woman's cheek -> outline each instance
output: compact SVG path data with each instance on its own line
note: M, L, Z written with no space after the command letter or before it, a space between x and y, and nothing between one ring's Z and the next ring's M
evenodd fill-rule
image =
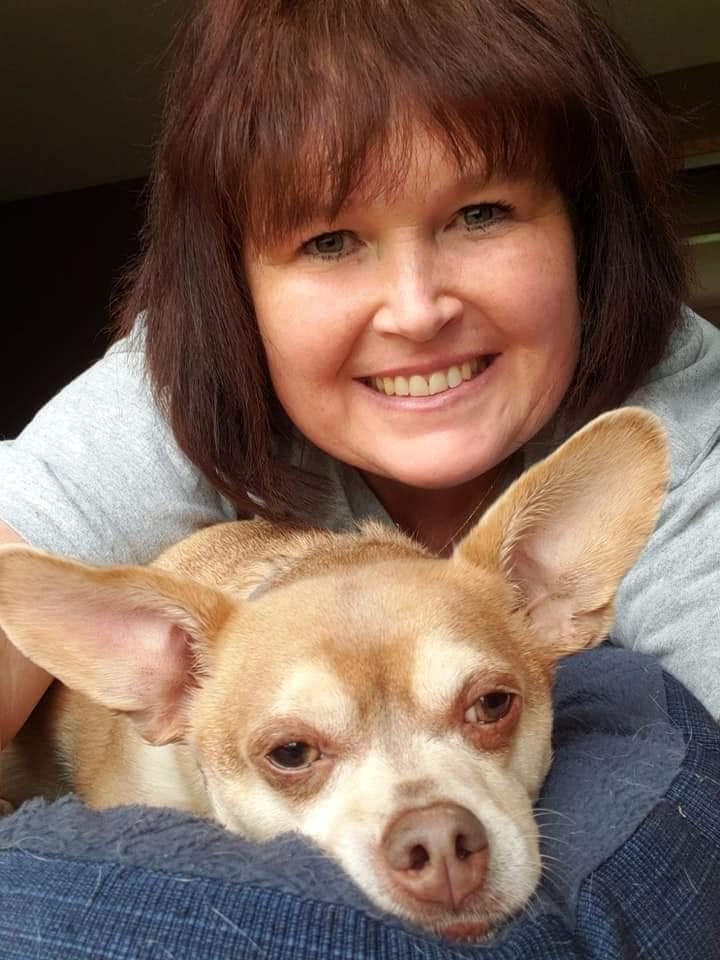
M318 277L277 283L271 293L256 300L256 314L260 332L274 379L276 366L281 365L283 378L288 377L290 365L297 376L301 375L308 380L320 380L338 373L351 353L353 345L363 329L362 315L365 308L359 301L354 284L342 284L326 273Z

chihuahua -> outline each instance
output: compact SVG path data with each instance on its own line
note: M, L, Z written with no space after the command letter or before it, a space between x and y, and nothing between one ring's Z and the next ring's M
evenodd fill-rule
M529 901L543 869L533 806L551 762L553 669L561 658L601 643L611 626L615 591L653 530L668 481L667 444L658 420L642 409L628 408L600 416L520 477L488 510L447 559L434 557L399 531L373 522L342 535L245 520L204 529L164 553L151 566L95 568L16 545L0 550L0 626L23 653L58 678L32 722L0 759L1 793L14 805L40 789L37 744L51 742L61 782L96 808L138 803L173 807L216 819L230 830L261 841L294 830L334 857L377 906L456 941L483 937Z

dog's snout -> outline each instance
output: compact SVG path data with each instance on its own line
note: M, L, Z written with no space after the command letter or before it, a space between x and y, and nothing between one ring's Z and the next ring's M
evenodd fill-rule
M465 899L482 887L486 879L489 858L487 834L482 824L469 810L454 803L438 803L429 806L408 810L396 818L389 826L382 841L383 854L394 881L416 900L438 904L456 911Z

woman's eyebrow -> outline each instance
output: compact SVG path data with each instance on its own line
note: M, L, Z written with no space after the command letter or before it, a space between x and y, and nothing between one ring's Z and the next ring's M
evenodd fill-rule
M482 190L493 189L519 183L523 179L520 175L498 172L493 173L487 170L475 169L461 174L449 189L459 190Z

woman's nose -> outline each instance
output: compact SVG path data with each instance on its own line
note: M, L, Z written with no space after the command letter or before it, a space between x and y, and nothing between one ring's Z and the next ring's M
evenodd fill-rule
M449 323L462 314L462 301L438 281L437 272L430 257L411 257L385 272L383 298L375 313L373 324L375 330L380 333L399 336L418 342L429 342Z

